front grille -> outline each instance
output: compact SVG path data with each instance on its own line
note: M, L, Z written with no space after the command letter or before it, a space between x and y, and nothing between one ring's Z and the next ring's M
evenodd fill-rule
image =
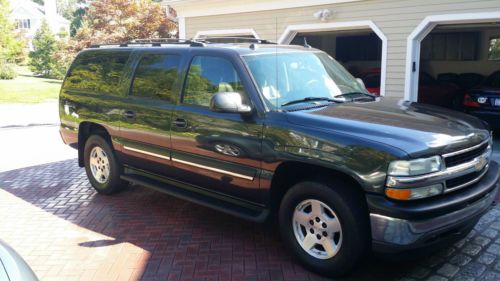
M445 161L446 167L451 167L465 163L471 161L475 158L485 153L489 145L488 141L483 143L483 144L476 148L472 150L462 153L446 157L445 155Z
M446 180L446 189L453 189L461 186L477 179L478 181L488 167L487 165L483 170L471 173L458 177L452 179Z

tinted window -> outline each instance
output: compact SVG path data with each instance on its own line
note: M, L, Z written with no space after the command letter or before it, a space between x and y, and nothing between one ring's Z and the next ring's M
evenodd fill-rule
M137 96L160 99L169 101L173 101L175 96L174 90L173 88L178 76L177 71L180 59L179 56L173 55L167 55L153 54L151 55L147 55L142 58L136 70L132 88L132 94Z
M208 106L211 98L214 93L221 92L239 92L242 96L243 100L245 100L244 88L236 71L231 63L225 59L216 57L198 56L193 59L189 70L183 98L183 102L187 104L199 105L204 106Z
M89 91L94 92L99 92L111 94L119 94L119 85L122 74L130 54L131 53L122 51L120 52L89 52L81 54L76 60L64 83L64 88L69 88Z

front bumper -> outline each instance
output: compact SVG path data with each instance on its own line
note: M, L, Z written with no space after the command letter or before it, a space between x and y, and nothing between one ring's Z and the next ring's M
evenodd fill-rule
M78 143L78 130L61 124L59 129L60 135L64 143L74 148L76 148Z
M378 195L368 196L368 203L370 211L370 217L373 249L378 252L397 252L410 249L414 249L432 245L448 239L461 237L467 234L485 212L490 208L499 188L499 176L500 172L497 162L491 161L489 170L480 181L464 189L435 198L413 202L395 202Z

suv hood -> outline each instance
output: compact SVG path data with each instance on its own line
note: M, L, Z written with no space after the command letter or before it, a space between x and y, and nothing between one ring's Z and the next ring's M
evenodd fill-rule
M406 152L411 157L421 157L439 154L457 150L477 144L489 138L489 131L484 122L472 116L439 107L388 98L383 98L374 102L362 103L352 103L334 104L317 109L287 112L287 118L289 122L299 125L324 129L339 133L346 134L390 145Z

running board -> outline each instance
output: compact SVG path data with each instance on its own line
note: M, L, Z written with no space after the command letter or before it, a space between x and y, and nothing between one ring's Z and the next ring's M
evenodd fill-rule
M269 214L269 210L257 205L256 205L235 199L213 193L209 194L204 190L191 186L165 178L154 175L150 175L134 169L126 168L126 174L121 176L120 178L131 183L147 187L166 194L207 207L241 218L251 221L258 222L264 222Z

